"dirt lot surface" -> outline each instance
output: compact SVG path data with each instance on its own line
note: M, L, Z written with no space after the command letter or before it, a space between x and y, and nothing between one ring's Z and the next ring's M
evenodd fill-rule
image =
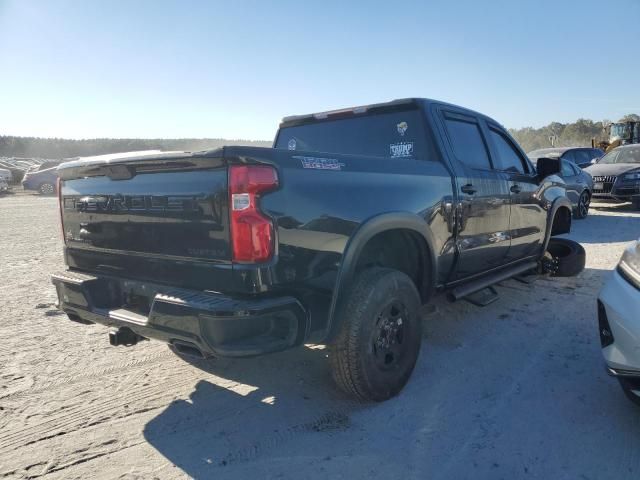
M18 193L0 198L0 456L0 478L84 479L89 478L299 478L564 479L640 478L640 409L627 402L616 382L605 374L597 335L595 299L601 284L628 242L640 235L640 215L623 206L601 206L584 221L575 221L573 236L587 249L587 268L577 279L539 279L530 286L511 280L498 287L501 299L483 309L464 302L450 304L440 297L425 312L425 335L422 352L410 383L398 398L376 405L354 405L332 387L324 349L307 347L258 359L186 363L158 342L146 342L130 348L109 346L106 326L84 326L69 321L54 308L55 293L47 275L63 268L56 199Z

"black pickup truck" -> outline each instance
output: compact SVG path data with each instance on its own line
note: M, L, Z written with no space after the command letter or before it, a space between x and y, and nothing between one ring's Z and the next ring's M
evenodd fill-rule
M541 267L552 236L570 231L571 209L555 160L540 159L536 169L504 128L487 116L453 105L426 99L403 100L283 119L272 148L226 147L207 152L97 157L65 163L59 167L59 197L67 270L53 275L60 307L72 321L113 326L110 339L113 345L130 345L145 337L166 341L178 354L202 356L255 356L308 343L327 344L334 378L345 391L363 400L383 400L399 393L411 374L421 345L420 309L437 291L447 291L452 299L462 298L499 281Z

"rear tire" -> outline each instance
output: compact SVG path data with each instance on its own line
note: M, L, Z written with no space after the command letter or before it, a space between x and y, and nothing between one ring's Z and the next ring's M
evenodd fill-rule
M420 313L421 303L419 294L413 282L406 274L392 269L375 267L367 269L358 274L336 319L340 326L335 340L329 347L329 359L333 377L338 386L348 394L362 401L384 401L398 394L408 381L417 360L422 340L422 327Z
M589 194L585 189L579 197L578 204L574 213L574 218L579 219L583 219L587 217L590 204L590 196Z
M640 396L634 393L634 391L640 392L640 381L636 380L630 380L623 377L619 377L618 379L623 391L629 400L640 407Z
M550 238L547 251L553 258L553 262L555 266L552 273L553 276L564 277L576 276L584 269L586 260L586 254L584 248L578 243L569 239L559 238Z

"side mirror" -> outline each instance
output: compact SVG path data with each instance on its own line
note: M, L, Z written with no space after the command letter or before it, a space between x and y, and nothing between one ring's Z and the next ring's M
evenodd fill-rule
M590 164L595 164L597 163L599 159L597 158L593 158L590 162Z
M560 160L557 158L537 158L537 172L540 178L544 178L551 175L559 174L561 171Z

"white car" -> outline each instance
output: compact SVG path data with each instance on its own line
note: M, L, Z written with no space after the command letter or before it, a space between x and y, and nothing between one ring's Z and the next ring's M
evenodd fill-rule
M0 168L0 180L4 181L8 184L11 183L11 182L13 178L12 173L9 169Z
M616 269L605 283L600 293L598 301L598 315L600 335L602 350L609 374L618 378L625 393L634 403L640 405L640 241L637 241L626 249Z
M4 193L8 191L9 187L9 185L7 181L6 181L2 178L0 178L0 193Z

